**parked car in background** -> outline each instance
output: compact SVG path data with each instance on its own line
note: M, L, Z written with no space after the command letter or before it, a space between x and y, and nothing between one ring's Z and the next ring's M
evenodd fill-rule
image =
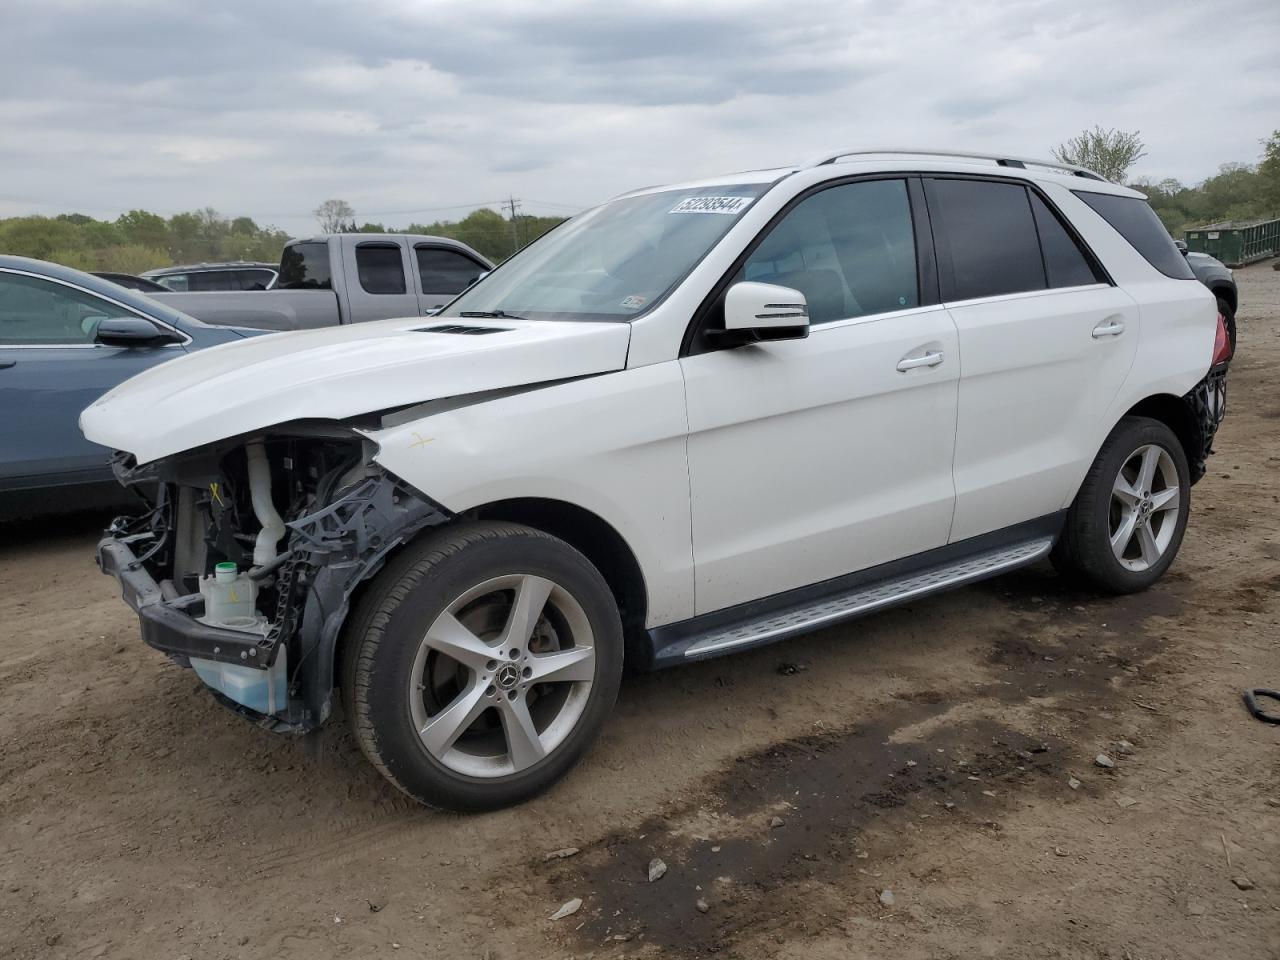
M1188 251L1187 244L1179 240L1174 243L1184 254L1197 279L1213 292L1217 300L1220 312L1223 316L1233 354L1237 343L1236 312L1238 308L1238 290L1231 269L1219 260L1208 254Z
M276 285L278 274L277 265L263 262L235 261L220 263L207 263L159 268L144 272L141 277L154 281L165 290L177 292L196 291L241 291L270 290Z
M427 322L418 317L260 338L182 360L117 388L82 413L85 434L118 450L118 476L158 494L154 511L115 522L98 555L138 614L145 642L195 670L223 703L277 732L307 732L329 719L336 685L356 740L380 773L421 802L472 811L524 801L567 772L605 723L626 662L638 670L687 663L763 645L1050 557L1062 572L1106 593L1131 593L1155 584L1175 560L1224 405L1225 337L1216 307L1141 194L1056 162L960 154L832 151L799 165L634 191L579 215L526 248Z
M48 262L0 255L0 412L0 520L53 510L119 503L124 498L107 462L111 451L87 440L78 428L77 417L84 407L124 380L166 361L209 346L236 341L259 332L209 326L106 279Z
M212 324L229 324L276 330L304 329L400 317L426 315L438 310L491 269L493 264L469 246L447 238L396 234L333 234L291 241L283 250L276 287L263 291L196 292L157 294L157 298L179 310Z
M104 272L94 271L93 275L110 281L128 289L145 293L168 292L168 288L145 278L129 274L113 272Z

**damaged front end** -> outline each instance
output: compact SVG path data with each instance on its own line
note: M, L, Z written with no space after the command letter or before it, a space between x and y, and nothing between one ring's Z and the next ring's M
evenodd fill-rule
M124 599L138 612L144 642L197 672L221 702L266 727L281 732L306 732L322 724L330 714L337 639L356 587L381 566L390 552L422 530L450 519L446 510L372 461L373 445L350 427L294 424L264 434L221 443L138 466L130 455L118 454L112 463L119 480L145 496L151 508L143 515L115 520L98 546L98 566L120 582Z

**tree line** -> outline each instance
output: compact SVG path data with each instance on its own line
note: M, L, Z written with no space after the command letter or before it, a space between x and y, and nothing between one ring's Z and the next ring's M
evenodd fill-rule
M1220 165L1218 173L1190 187L1173 178L1156 181L1143 177L1127 184L1143 192L1171 235L1179 239L1187 229L1223 221L1252 221L1280 218L1280 133L1279 129L1261 143L1261 161L1256 164L1233 162ZM1059 145L1053 152L1057 160L1085 167L1113 182L1126 183L1130 168L1147 153L1138 133L1094 127Z
M143 210L132 210L112 220L100 220L80 213L0 219L0 252L53 261L80 269L136 273L167 265L205 261L252 260L276 262L289 234L273 226L260 226L250 217L227 218L209 207L165 217ZM1217 173L1190 187L1172 178L1157 182L1142 177L1129 184L1144 193L1174 238L1193 226L1228 220L1254 220L1280 217L1280 130L1262 142L1261 162L1255 164L1236 162L1223 164ZM411 233L450 237L467 244L494 261L501 261L562 222L564 218L518 215L510 219L492 209L481 208L456 221L415 222L400 226L371 222L356 225L355 211L343 200L327 200L315 210L319 224L351 232ZM1115 182L1126 182L1130 168L1147 153L1138 133L1095 128L1061 144L1053 152L1058 160L1084 166Z
M181 263L251 260L277 262L289 234L273 226L260 226L250 217L226 218L210 207L165 218L145 210L132 210L112 220L100 220L80 213L0 219L0 253L38 258L89 271L110 271L136 274L151 269ZM518 215L513 222L491 209L479 209L460 220L398 226L370 223L345 225L344 232L414 233L449 237L463 241L492 260L499 262L561 222L565 218Z

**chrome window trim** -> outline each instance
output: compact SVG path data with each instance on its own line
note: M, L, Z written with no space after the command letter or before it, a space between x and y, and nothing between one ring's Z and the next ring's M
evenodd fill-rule
M184 347L193 342L193 338L184 331L151 315L142 312L130 305L72 282L30 271L7 267L0 267L0 274L12 274L26 276L61 285L115 305L132 315L141 317L182 338L180 342L163 345L165 346ZM34 344L7 344L0 341L0 349L69 349L100 348L106 345L98 343Z

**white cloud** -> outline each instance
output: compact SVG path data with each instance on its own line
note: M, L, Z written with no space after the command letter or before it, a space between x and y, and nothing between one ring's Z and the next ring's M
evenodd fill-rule
M0 214L78 210L104 217L137 206L167 214L208 205L304 233L315 228L309 211L328 196L345 197L361 215L396 223L435 218L433 210L517 195L531 212L564 212L639 185L788 162L832 145L935 145L1045 156L1053 145L1093 123L1140 130L1149 147L1138 173L1196 181L1224 162L1257 160L1258 142L1280 123L1280 7L1271 0L1200 3L1019 0L856 2L548 3L543 2L260 5L238 0L200 7L156 2L106 5L10 0L0 72Z

